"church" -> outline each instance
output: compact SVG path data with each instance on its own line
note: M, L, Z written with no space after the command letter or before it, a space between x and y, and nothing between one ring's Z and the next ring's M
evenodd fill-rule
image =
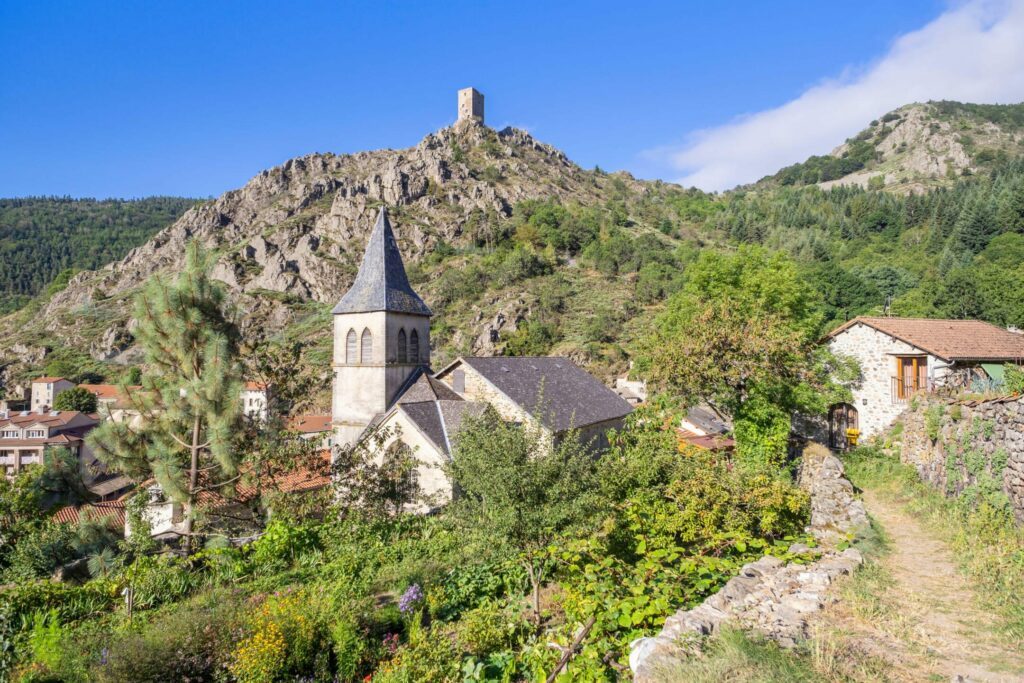
M436 372L431 370L430 323L432 311L410 285L386 209L380 209L354 283L333 309L333 361L332 426L336 445L355 444L377 429L388 436L382 447L385 452L407 448L421 464L416 473L421 491L437 500L450 499L451 487L439 466L451 459L459 427L467 417L480 415L489 405L506 421L537 424L554 439L574 428L595 451L607 448L607 431L619 427L633 408L624 399L565 357L461 357Z

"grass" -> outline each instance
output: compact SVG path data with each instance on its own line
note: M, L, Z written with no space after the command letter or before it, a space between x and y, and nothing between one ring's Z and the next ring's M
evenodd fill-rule
M961 569L976 587L984 607L992 611L1000 620L999 635L1018 646L1024 641L1024 602L1019 597L1024 594L1024 529L1016 525L1011 512L1005 505L982 498L975 507L970 507L964 499L947 498L939 491L920 481L914 469L875 449L861 448L846 457L846 472L853 483L862 488L869 488L901 505L932 531L949 544Z
M807 658L795 656L768 640L748 635L739 630L724 629L717 637L708 640L704 651L698 656L664 665L654 673L651 680L668 682L683 681L695 683L719 683L723 681L742 681L746 683L807 682L823 680L820 672L815 669Z

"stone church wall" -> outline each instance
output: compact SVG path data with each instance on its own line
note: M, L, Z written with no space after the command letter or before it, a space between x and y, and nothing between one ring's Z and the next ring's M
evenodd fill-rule
M1024 523L1024 397L1011 397L982 401L954 401L933 395L922 395L912 401L902 420L902 431L895 429L892 438L899 439L900 460L915 467L922 479L951 497L984 488L1000 490L1008 497L1018 522Z

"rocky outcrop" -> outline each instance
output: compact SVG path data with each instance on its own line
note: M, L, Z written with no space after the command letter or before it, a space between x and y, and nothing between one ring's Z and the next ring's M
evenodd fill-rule
M132 293L154 273L172 274L182 267L187 241L198 240L215 254L215 277L225 282L244 316L243 334L271 336L310 312L303 303L333 304L351 283L379 205L388 205L406 265L414 265L441 243L463 247L488 238L521 200L554 199L596 205L605 202L613 182L643 194L647 185L624 174L611 175L579 169L560 151L517 129L496 131L471 121L430 133L416 147L341 155L325 153L305 155L258 174L242 187L191 208L180 219L121 260L96 271L78 273L64 290L53 295L28 328L0 318L0 349L35 333L103 360L121 358L132 341L122 333L129 318ZM472 329L463 330L463 347L478 353L493 353L497 339L523 316L524 307L516 302L497 302ZM104 326L83 325L83 312ZM421 292L430 302L432 282L425 282Z
M785 647L791 647L807 637L810 617L835 600L835 594L829 589L835 580L854 571L863 561L861 553L853 548L836 550L835 541L850 536L869 523L863 505L854 497L852 485L845 477L841 462L825 448L815 444L805 450L799 483L811 493L812 518L808 531L818 539L825 551L811 563L785 563L775 556L767 556L746 565L716 593L697 606L670 616L657 636L633 641L629 663L636 681L668 681L661 674L673 661L692 655L701 637L714 635L725 623L760 633ZM791 554L810 555L812 551L806 545L794 544L789 550Z

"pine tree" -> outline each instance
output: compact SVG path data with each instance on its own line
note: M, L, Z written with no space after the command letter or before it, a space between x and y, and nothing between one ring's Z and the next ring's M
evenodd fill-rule
M239 458L233 446L235 431L240 421L240 369L237 360L238 332L222 285L209 277L210 258L193 241L187 249L185 268L173 283L155 275L136 300L135 317L139 322L136 336L145 353L146 367L139 390L120 387L141 415L138 425L108 421L89 435L89 443L103 462L137 479L154 478L170 499L183 505L185 514L184 538L190 554L195 547L198 496L206 491L228 492L239 477Z

